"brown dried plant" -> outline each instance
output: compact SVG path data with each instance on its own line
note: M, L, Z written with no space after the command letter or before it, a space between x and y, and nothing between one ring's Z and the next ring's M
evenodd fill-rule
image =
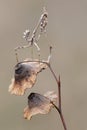
M39 60L34 60L34 62L31 61L33 60L28 60L28 59L22 62L17 63L17 65L15 67L15 71L14 78L12 78L12 82L10 86L9 87L9 92L11 92L11 94L19 95L23 95L24 94L26 89L33 87L36 81L37 75L37 74L41 72L42 70L47 68L47 65L45 63L41 63L37 62Z
M47 93L43 95L36 93L31 93L28 97L28 105L24 110L24 118L30 120L33 115L40 114L46 114L50 111L53 106L54 108L54 105L50 102L54 102L55 103L57 99L57 95L52 91L48 92Z
M26 89L33 87L36 81L37 75L38 73L42 72L43 69L49 68L57 84L58 90L58 94L54 93L54 91L50 91L41 96L41 94L32 92L28 97L28 104L26 108L24 110L24 118L30 120L33 115L40 114L48 114L46 113L50 112L51 108L55 108L59 114L64 128L64 130L68 130L67 129L63 115L62 111L61 102L61 88L60 75L59 78L58 78L53 70L52 66L51 65L50 60L52 52L52 46L50 46L50 53L47 60L48 61L40 60L40 47L38 46L38 42L40 38L40 36L44 33L46 33L46 29L48 21L48 14L45 8L44 9L44 10L37 24L37 25L33 31L33 32L30 38L30 31L28 30L27 29L24 33L23 39L24 37L28 44L25 46L20 46L16 48L15 47L16 57L17 63L15 67L14 77L13 78L10 86L9 87L9 92L12 94L18 95L22 95L25 93ZM35 45L37 49L39 57L38 59L28 59L21 62L19 62L18 57L18 53L17 51L22 48L32 47L33 49L33 45ZM39 30L39 32L37 35L37 30ZM57 102L58 100L58 104Z

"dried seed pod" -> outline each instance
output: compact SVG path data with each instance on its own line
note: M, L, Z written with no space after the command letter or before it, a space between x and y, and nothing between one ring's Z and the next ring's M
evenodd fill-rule
M30 60L28 61L27 59L26 61L18 63L15 67L15 71L14 78L13 77L12 82L10 86L9 87L9 92L11 92L11 94L19 95L23 95L26 89L29 88L33 87L33 86L35 83L37 76L38 73L42 71L42 70L47 68L47 65L44 63L37 62L39 61L37 60L34 61Z
M43 95L36 93L31 93L28 97L28 105L24 110L24 118L30 120L33 115L40 114L46 114L50 111L53 106L54 105L50 102L53 101L51 102L56 102L57 98L57 95L55 94L53 94L53 91L51 95L49 93L49 97L48 94L47 95L46 93L47 97Z

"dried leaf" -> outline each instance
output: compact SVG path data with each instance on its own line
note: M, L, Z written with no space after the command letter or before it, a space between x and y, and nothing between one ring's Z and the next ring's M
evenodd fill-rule
M42 70L47 68L47 65L44 63L37 62L37 60L34 61L30 60L26 60L26 61L18 63L15 67L15 71L14 78L13 77L12 82L10 86L9 87L9 92L12 94L19 95L23 95L26 89L29 88L33 87L34 83L35 84L37 76L38 73L42 71Z
M24 110L24 118L30 120L33 115L40 114L46 114L50 111L53 106L54 105L50 102L53 101L51 102L56 102L57 98L57 96L55 93L54 95L52 91L50 96L50 94L49 93L49 97L46 93L47 97L37 93L31 93L28 97L28 105Z

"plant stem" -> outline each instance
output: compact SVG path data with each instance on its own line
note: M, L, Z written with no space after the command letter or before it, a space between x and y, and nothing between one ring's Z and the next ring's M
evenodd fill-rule
M59 77L58 81L57 85L58 83L58 87L59 99L59 108L61 111L61 87L60 76Z
M67 130L66 124L64 119L64 115L63 117L62 111L60 112L60 116L64 129L65 130Z
M64 130L68 130L67 129L64 118L62 112L63 111L59 111L61 110L52 102L51 102L55 108L59 113L61 119L64 129Z
M58 93L59 97L58 98L59 102L58 100L59 104L59 108L61 111L61 87L60 89L61 85L60 80L60 75L58 80L57 77L54 72L50 64L48 65L51 72L55 79L57 83L58 89Z
M50 62L48 65L50 70L52 73L52 74L54 77L57 83L58 89L58 95L59 103L59 107L56 106L56 105L52 103L56 109L59 113L61 119L64 129L65 130L67 130L66 124L62 113L61 102L61 88L60 75L58 80L57 77L54 72L50 64Z

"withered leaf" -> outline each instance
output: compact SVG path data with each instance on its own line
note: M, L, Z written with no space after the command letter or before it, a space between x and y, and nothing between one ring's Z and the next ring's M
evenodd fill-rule
M53 91L49 93L48 91L49 94L45 94L48 96L46 96L36 93L31 93L28 97L28 105L24 110L24 118L30 120L33 115L40 114L46 114L50 111L53 106L54 105L50 102L53 101L51 102L56 102L57 98L57 96Z
M44 63L38 62L38 60L33 60L35 61L29 60L24 61L16 64L18 65L15 66L15 69L14 78L13 78L10 86L9 87L9 92L12 94L18 95L22 95L24 94L26 89L29 88L33 87L34 83L35 84L37 76L38 73L42 71L42 70L47 68L47 65Z

